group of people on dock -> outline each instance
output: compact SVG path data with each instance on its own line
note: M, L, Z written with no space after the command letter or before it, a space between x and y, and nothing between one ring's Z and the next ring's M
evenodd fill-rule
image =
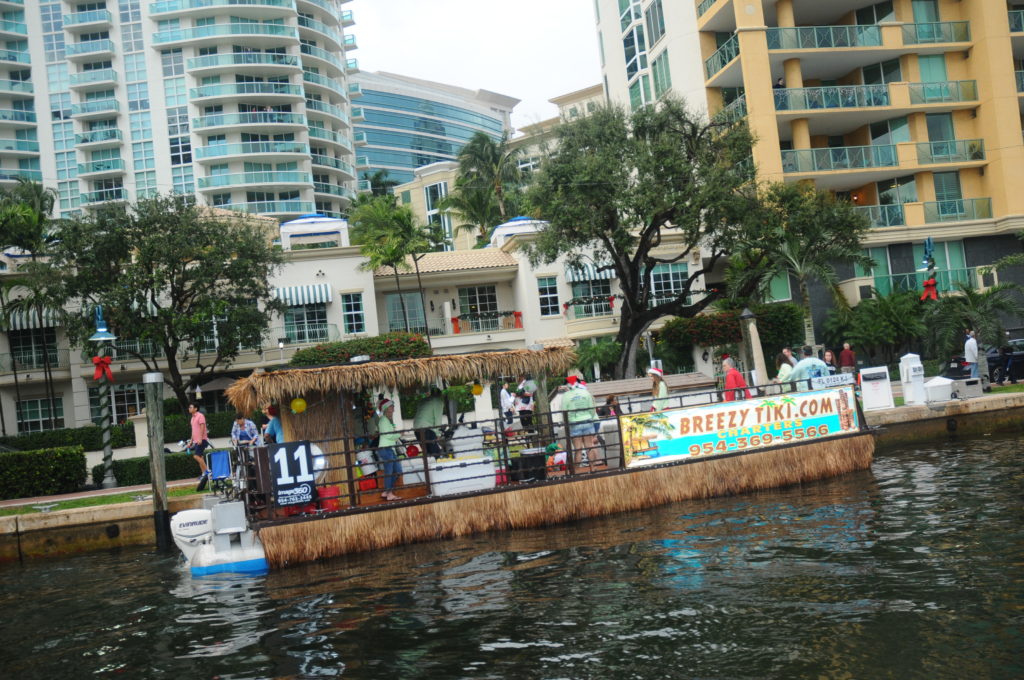
M817 357L813 348L809 346L803 346L799 360L794 354L791 348L783 348L776 358L776 376L771 382L779 386L778 391L791 391L795 388L800 391L809 390L809 379L817 377L823 377L840 373L856 373L856 354L851 348L850 343L846 342L839 354L838 359L832 350L824 348L821 359Z

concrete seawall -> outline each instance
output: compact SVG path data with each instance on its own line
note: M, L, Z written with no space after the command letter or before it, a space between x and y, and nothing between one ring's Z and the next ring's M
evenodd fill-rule
M888 410L868 412L864 415L869 426L881 428L875 433L878 444L884 446L939 440L952 435L971 436L995 433L1010 433L1024 430L1024 392L990 394L970 399L922 405L903 406Z

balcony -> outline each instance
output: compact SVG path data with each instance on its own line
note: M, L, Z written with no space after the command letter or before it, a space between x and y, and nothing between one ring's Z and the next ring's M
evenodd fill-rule
M352 150L352 143L346 136L330 130L317 127L309 127L308 132L311 139L324 140L350 151Z
M349 27L355 24L353 13L351 10L343 10L340 15L340 22L343 27Z
M340 57L321 48L311 45L303 44L299 47L303 55L319 60L336 69L339 73L344 71L345 67ZM304 57L303 61L306 61Z
M31 81L0 79L0 94L7 95L15 99L32 99L34 96L34 87Z
M102 69L88 70L70 74L69 79L69 87L83 90L83 89L108 87L117 83L117 72L112 68L106 68Z
M27 23L8 20L0 20L0 35L28 36Z
M859 213L865 215L868 219L872 228L881 228L905 225L905 220L903 206L899 204L890 204L886 205L858 206L854 209Z
M315 212L315 205L312 201L286 200L284 201L272 201L232 204L217 206L220 208L254 214L298 215Z
M119 112L119 103L115 98L104 99L87 101L72 105L72 116L78 118L95 118L107 116L110 114Z
M777 111L787 111L821 109L841 109L890 106L890 99L888 90L885 84L875 84L871 85L856 85L801 88L782 88L774 90L775 106Z
M1024 32L1024 10L1013 10L1008 12L1009 25L1011 33L1019 33Z
M783 173L801 173L891 167L898 167L898 159L895 145L871 145L867 146L833 147L793 150L782 150Z
M351 74L357 73L359 71L358 60L356 59L346 59L346 73Z
M359 180L357 184L357 191L362 192L367 192L372 191L372 184L370 180Z
M272 142L246 142L230 144L217 144L196 148L194 155L197 160L216 158L238 155L248 155L252 154L261 155L282 154L304 156L309 156L309 147L306 143L292 142Z
M980 139L973 140L957 140L920 143L916 144L918 163L923 165L932 164L966 163L986 160L984 140Z
M705 68L706 78L709 80L729 63L739 55L739 43L737 35L733 35L710 57L705 62Z
M303 72L303 81L326 88L336 93L341 97L345 97L346 91L343 86L333 79L318 74L307 72Z
M714 117L715 122L722 123L729 123L736 122L743 119L747 116L747 105L745 95L741 95L720 110Z
M355 174L353 167L350 163L340 159L320 154L311 154L311 160L313 164L341 171L354 178Z
M968 221L992 218L991 198L974 198L972 199L962 199L927 202L923 203L925 223L929 224L947 222L955 222Z
M264 67L283 67L282 70L292 70L301 67L300 59L295 55L272 53L250 52L206 55L188 59L187 66L189 71L208 70L241 70L236 67L253 66L262 68L248 70L252 72L259 72Z
M5 62L21 64L31 64L31 59L29 53L25 52L7 49L0 49L0 62Z
M251 97L255 95L259 97L285 97L301 99L305 97L303 88L299 85L293 85L288 83L268 82L243 82L245 83L212 84L190 89L190 99L238 97Z
M451 319L452 325L452 333L456 335L462 334L487 333L514 330L523 328L521 311L485 311L474 313L467 313Z
M127 191L123 188L119 187L82 193L81 198L82 205L88 205L108 202L113 201L122 201L127 200Z
M697 6L697 14L698 18L704 15L718 0L702 0Z
M873 25L859 25L857 26L820 26L785 28L769 28L766 32L768 50L830 49L861 47L877 47L882 45L881 28Z
M341 107L329 104L322 101L307 99L306 104L307 111L314 111L326 114L340 120L346 124L350 124L350 119L348 114Z
M343 46L346 52L358 49L358 45L356 40L356 36L349 34L345 34L343 41Z
M304 2L317 7L326 13L333 20L338 21L335 16L336 8L333 3L329 2L326 0L299 0L300 2Z
M298 18L298 24L300 28L308 29L316 32L335 44L336 49L343 49L343 40L340 34L320 21L299 15Z
M117 128L104 128L80 133L76 133L75 138L76 146L95 145L95 146L106 145L115 145L120 144L123 138L123 134L121 130Z
M353 107L351 110L351 120L354 122L361 122L365 120L363 110L361 107Z
M600 299L594 298L584 302L569 301L569 309L572 313L574 319L587 319L599 317L606 317L614 315L614 310L611 304L607 300L607 298Z
M37 120L35 112L10 109L0 109L0 123L13 126L34 126Z
M956 21L954 22L941 22L906 24L902 26L903 43L907 45L967 42L971 41L970 32L970 25L968 21Z
M287 338L287 344L304 344L337 341L341 337L336 324L325 324L291 324L280 327L270 328L269 335L272 339Z
M312 177L310 173L291 171L266 171L215 175L199 177L197 181L197 188L202 190L249 185L300 185L309 186L312 182Z
M367 156L357 156L355 160L355 167L358 169L369 169L369 161Z
M110 39L103 39L99 40L92 40L75 43L67 43L65 46L65 57L70 60L77 59L92 59L99 60L105 57L113 58L116 51L115 44Z
M363 93L361 87L360 83L349 83L348 88L348 94L350 99L361 97Z
M149 13L152 15L193 12L208 13L201 11L223 7L237 10L244 8L247 15L258 16L262 18L285 16L295 10L295 0L162 0L157 2L152 2L149 6Z
M354 194L351 189L343 186L319 182L314 182L314 192L316 193L330 195L347 199L351 199L354 198Z
M68 369L70 365L70 352L66 349L51 348L44 351L42 347L23 351L0 354L0 373L7 374L16 372L43 371L48 364L51 369ZM38 378L43 379L42 374Z
M98 27L102 25L108 26L112 24L112 16L110 12L106 10L92 10L63 15L63 27L71 29Z
M298 33L296 27L277 24L247 23L222 23L182 29L175 29L159 32L153 35L153 44L158 45L167 45L190 42L215 42L224 37L252 37L261 38L254 43L262 46L265 41L261 39L268 36L286 38L286 42L293 43L298 41Z
M366 132L362 131L357 131L353 133L353 142L355 146L363 146L367 144Z
M39 142L32 140L10 139L0 139L0 153L9 156L17 156L21 155L26 156L38 155L40 149Z
M885 296L895 292L907 291L920 292L923 288L923 283L929 276L928 272L914 272L910 273L887 275L874 275L873 280L873 285L880 295ZM978 277L976 267L935 271L936 287L938 292L943 293L958 292L960 288L959 284L963 284L972 289L976 288Z
M911 104L958 103L978 100L976 80L963 80L961 81L950 81L919 83L909 83L908 87Z
M37 182L42 182L42 171L33 169L0 168L0 182L15 182L21 179Z
M231 114L215 114L192 119L192 128L196 130L201 129L220 127L280 125L302 128L307 128L307 120L304 114L271 111Z
M125 170L125 164L122 158L111 158L83 163L78 163L78 174L80 178L87 176L91 178L98 178L102 176L111 176L123 174Z

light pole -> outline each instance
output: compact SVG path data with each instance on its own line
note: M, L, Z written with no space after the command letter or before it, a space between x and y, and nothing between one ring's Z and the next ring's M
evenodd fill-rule
M102 307L97 305L95 312L95 323L96 331L88 340L99 344L98 353L92 360L95 368L94 379L99 381L101 408L101 428L103 448L103 473L102 488L113 488L117 486L117 482L113 472L112 461L111 428L112 413L111 384L114 379L110 368L111 358L106 352L116 338L108 329L102 314Z

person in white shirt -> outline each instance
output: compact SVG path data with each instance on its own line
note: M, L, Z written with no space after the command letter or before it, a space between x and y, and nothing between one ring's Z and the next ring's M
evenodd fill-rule
M974 378L979 377L978 354L978 347L974 330L968 330L967 337L964 347L964 360L968 367L970 372L969 377Z
M515 414L515 402L512 394L509 389L509 384L506 380L502 385L500 393L500 407L502 415L505 419L507 426L511 426L513 422Z

